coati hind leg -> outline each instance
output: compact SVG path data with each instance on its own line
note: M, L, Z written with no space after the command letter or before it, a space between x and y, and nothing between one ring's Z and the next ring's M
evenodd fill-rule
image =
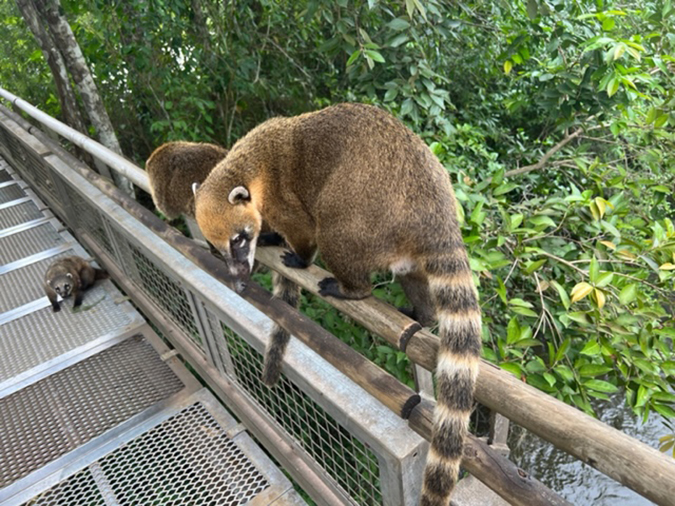
M370 270L366 266L362 265L355 259L346 256L333 254L331 250L325 251L322 250L322 258L335 277L329 277L325 278L319 282L319 294L323 296L331 296L340 299L352 299L356 300L368 297L371 293L372 288L370 280Z
M431 295L427 278L424 273L418 271L414 271L406 274L399 275L400 282L405 294L412 306L412 310L402 307L399 311L416 320L423 326L427 327L432 325L435 321L435 304Z

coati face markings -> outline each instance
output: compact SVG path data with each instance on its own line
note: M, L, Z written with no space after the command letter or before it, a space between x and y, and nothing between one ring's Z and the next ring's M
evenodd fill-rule
M227 201L215 198L208 192L203 197L199 190L199 185L195 183L192 187L196 197L195 216L202 232L207 240L220 254L227 265L230 274L236 278L235 289L238 293L244 290L254 264L256 246L262 223L262 218L252 198L251 193L247 187L240 185L236 186L229 191Z
M60 276L54 279L50 283L55 292L64 299L70 296L72 291L73 285L72 276L69 272L64 276Z

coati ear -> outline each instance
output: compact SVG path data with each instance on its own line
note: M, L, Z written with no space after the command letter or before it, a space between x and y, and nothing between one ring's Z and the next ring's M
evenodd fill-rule
M230 204L234 205L242 201L250 200L250 195L247 189L243 186L236 186L230 193L228 197Z
M196 182L193 182L192 187L192 191L194 196L196 196L196 192L197 192L200 186L200 184Z
M67 277L71 279L73 278L72 274L71 273L67 273Z

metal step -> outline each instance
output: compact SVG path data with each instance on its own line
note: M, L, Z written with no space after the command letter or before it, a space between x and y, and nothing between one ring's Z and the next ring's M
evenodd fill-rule
M207 389L188 396L175 396L150 418L140 423L122 425L73 454L73 459L64 470L44 475L28 488L6 499L3 505L100 505L186 504L253 505L272 504L276 506L304 504L285 477L259 449L244 430L222 407Z

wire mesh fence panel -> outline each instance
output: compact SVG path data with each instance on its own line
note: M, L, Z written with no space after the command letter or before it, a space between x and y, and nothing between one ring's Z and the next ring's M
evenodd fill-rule
M382 504L382 494L380 486L380 468L377 456L298 387L283 375L276 386L271 389L261 381L263 356L223 323L219 322L220 332L215 335L217 349L224 361L232 361L233 377L254 400L289 434L299 443L302 447L357 504ZM218 318L209 314L210 321Z
M78 193L67 185L65 185L68 201L72 211L70 214L76 222L68 224L73 228L80 228L86 232L91 237L109 254L114 255L113 247L99 212L94 206L90 204L77 194Z

